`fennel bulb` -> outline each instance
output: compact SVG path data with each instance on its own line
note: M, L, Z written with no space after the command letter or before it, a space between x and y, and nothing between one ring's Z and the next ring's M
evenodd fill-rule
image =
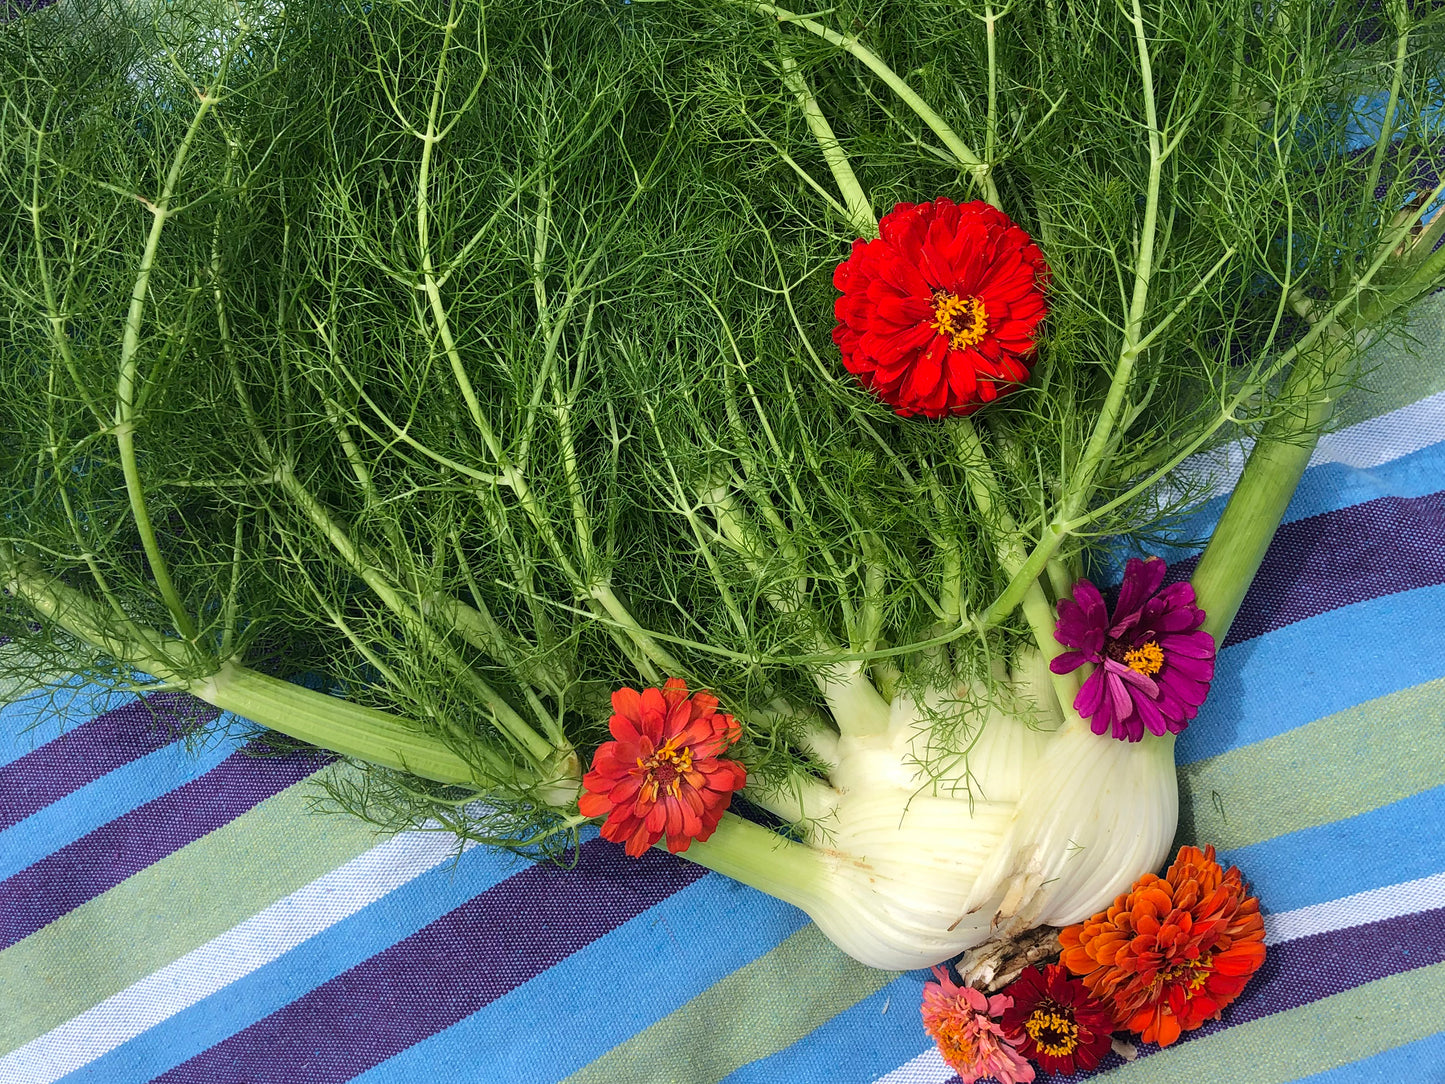
M1038 684L1024 669L997 700L977 723L967 774L927 774L929 727L948 708L939 692L924 693L922 706L906 693L894 696L885 730L855 735L845 721L828 790L806 795L804 840L821 858L817 878L791 901L802 907L835 943L861 962L892 970L926 967L994 937L1009 936L1042 924L1061 925L1097 910L1129 885L1136 871L1154 869L1166 857L1178 822L1172 739L1136 744L1099 740L1073 711L1061 712L1047 683ZM778 859L789 864L799 859L791 849Z

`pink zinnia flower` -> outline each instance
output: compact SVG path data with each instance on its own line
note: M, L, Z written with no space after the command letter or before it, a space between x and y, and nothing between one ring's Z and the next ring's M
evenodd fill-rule
M1099 590L1086 578L1075 585L1073 599L1060 600L1055 638L1072 649L1051 661L1051 670L1062 675L1090 662L1096 666L1074 699L1074 709L1091 722L1092 732L1138 742L1146 729L1153 734L1180 733L1197 714L1214 675L1215 639L1200 628L1206 615L1195 603L1194 589L1185 581L1160 589L1167 567L1160 558L1129 559L1112 620Z
M925 1029L935 1040L944 1059L965 1084L971 1084L985 1077L992 1077L1000 1084L1026 1084L1036 1079L1033 1067L1009 1042L997 1018L1013 1005L1013 999L1004 995L989 997L970 987L956 985L942 968L934 967L933 972L938 981L925 983L922 1004L922 1016Z

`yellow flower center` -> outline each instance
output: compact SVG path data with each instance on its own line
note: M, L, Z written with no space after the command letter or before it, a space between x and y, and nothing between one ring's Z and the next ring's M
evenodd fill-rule
M1041 1007L1035 1009L1024 1026L1026 1031L1043 1053L1057 1057L1064 1057L1072 1054L1078 1045L1078 1028L1072 1019L1056 1011Z
M979 1053L975 1035L960 1022L949 1020L938 1023L934 1036L945 1059L950 1065L957 1066L970 1064L977 1060Z
M679 740L680 736L671 738L655 751L653 755L645 760L639 756L637 766L646 773L648 777L642 788L642 795L649 801L655 801L660 788L664 788L672 797L679 797L682 777L692 770L692 754L689 747L676 748L675 743Z
M962 349L980 341L987 331L987 316L982 299L974 296L962 298L945 289L935 289L933 293L934 319L931 326L950 339L952 349Z
M1172 967L1162 975L1162 981L1158 983L1161 987L1171 982L1181 982L1186 986L1191 994L1196 993L1205 985L1213 969L1210 961L1200 957L1196 957Z
M1123 659L1125 664L1139 673L1151 676L1159 672L1164 663L1164 654L1159 644L1152 640L1125 653Z

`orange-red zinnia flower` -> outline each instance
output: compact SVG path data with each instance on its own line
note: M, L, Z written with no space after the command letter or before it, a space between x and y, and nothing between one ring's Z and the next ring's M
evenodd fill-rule
M1049 273L1041 253L1026 232L996 208L979 201L959 205L942 197L925 204L899 204L879 222L879 239L855 242L851 256L835 269L834 285L843 295L834 302L838 324L833 333L845 367L900 415L922 414L931 417L967 414L1028 379L1026 360L1034 349L1034 331L1047 312L1043 289Z
M1081 977L1092 993L1113 1010L1115 1023L1165 1047L1174 1042L1183 1031L1196 1029L1233 1001L1265 959L1264 930L1256 898L1249 896L1238 868L1223 870L1214 858L1214 849L1184 846L1163 878L1147 873L1107 911L1061 931L1062 963Z
M626 854L637 857L666 834L668 850L674 853L685 851L693 839L707 840L718 825L733 792L743 786L747 773L741 764L718 755L739 738L740 729L732 716L716 712L718 699L703 691L689 697L685 681L672 677L661 690L621 688L612 694L613 713L608 724L614 741L603 743L594 754L591 771L585 776L578 809L586 817L607 816L600 835L625 845Z

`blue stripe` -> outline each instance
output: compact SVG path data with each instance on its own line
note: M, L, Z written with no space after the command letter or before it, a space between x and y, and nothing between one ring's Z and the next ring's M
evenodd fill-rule
M98 1084L142 1084L240 1031L325 982L387 948L527 866L511 854L476 847L455 863L446 861L240 979L67 1076L62 1081ZM291 846L289 840L277 839L276 847Z
M114 709L137 698L135 694L111 691L86 683L83 678L73 677L62 685L24 694L22 699L8 703L0 702L0 767L9 764L49 741L106 711Z
M1354 817L1290 833L1256 844L1220 853L1222 863L1237 865L1267 912L1291 910L1445 871L1445 833L1438 829L1445 821L1445 786L1440 786Z
M808 1082L825 1080L832 1084L872 1081L932 1048L921 1023L920 1011L923 983L932 977L927 970L907 972L868 998L837 1015L794 1044L770 1056L756 1060L727 1076L722 1084L777 1084L784 1081Z
M1282 521L1289 523L1384 497L1418 498L1439 491L1445 475L1445 440L1375 467L1364 470L1333 463L1321 464L1306 470ZM1209 500L1171 525L1170 534L1186 542L1176 546L1151 545L1150 550L1171 564L1199 553L1225 508L1228 494ZM1101 583L1117 583L1122 577L1124 562L1132 551L1125 545L1097 555L1092 562L1090 573Z
M1284 521L1288 523L1385 497L1415 499L1439 491L1445 478L1445 442L1438 443L1374 468L1362 469L1334 463L1317 465L1306 472L1290 503Z
M1365 1059L1301 1078L1295 1084L1442 1084L1445 1080L1445 1032L1440 1032L1420 1040L1387 1050Z
M1380 91L1360 95L1355 100L1345 121L1342 144L1345 150L1358 151L1377 144L1383 129L1389 97L1386 92ZM1439 78L1430 80L1428 93L1423 109L1419 100L1408 94L1398 99L1393 131L1397 132L1406 126L1424 121L1423 128L1427 131L1437 131L1441 128L1442 108L1436 104L1441 88Z
M768 951L808 922L801 911L712 873L597 940L574 955L448 1029L426 1039L353 1079L352 1084L541 1084L565 1077L680 1007L718 981Z
M1301 725L1367 701L1445 676L1445 656L1438 635L1422 634L1424 630L1438 630L1445 607L1445 587L1436 585L1335 609L1221 651L1213 684L1198 717L1181 736L1175 757L1183 765L1281 734Z
M122 815L204 774L237 750L236 742L213 738L198 749L188 749L185 741L178 741L128 763L74 791L0 833L0 880L8 877Z

